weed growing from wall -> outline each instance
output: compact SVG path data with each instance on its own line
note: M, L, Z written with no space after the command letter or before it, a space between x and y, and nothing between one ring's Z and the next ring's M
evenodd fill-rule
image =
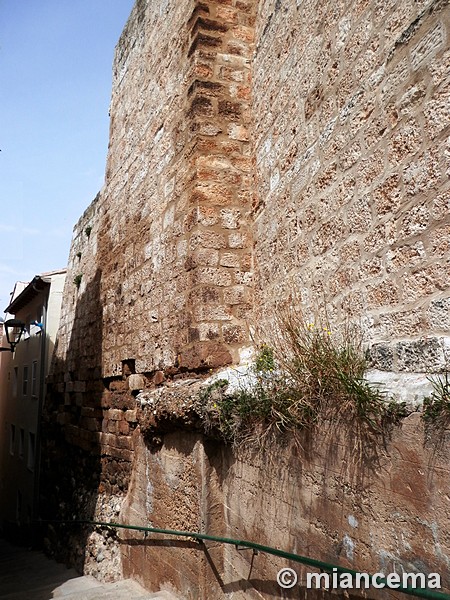
M290 435L324 422L342 423L356 432L372 437L383 433L388 426L406 414L404 405L388 401L385 393L364 378L368 367L363 349L361 336L348 325L340 334L333 332L328 322L307 322L299 312L286 310L278 313L271 342L260 346L253 365L240 387L231 392L227 392L227 381L219 380L205 390L203 399L206 403L208 416L204 419L209 428L217 427L225 439L235 445L243 443L263 445L276 434Z
M428 378L433 388L430 396L424 399L422 416L426 424L430 425L432 424L445 429L450 423L450 372L446 370L443 374Z

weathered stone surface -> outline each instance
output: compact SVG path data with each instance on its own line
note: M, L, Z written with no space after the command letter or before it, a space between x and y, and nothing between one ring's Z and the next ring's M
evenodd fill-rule
M120 518L129 523L152 523L157 527L196 531L200 524L209 534L252 540L278 548L286 549L365 572L398 572L398 570L442 573L444 589L449 585L446 559L448 540L446 525L446 501L441 492L448 477L448 449L443 449L433 466L429 463L436 449L430 441L424 448L417 445L417 439L424 435L419 413L413 412L395 432L391 443L365 449L367 462L360 463L355 450L355 435L342 424L315 432L314 438L308 442L309 452L291 446L269 450L269 456L243 451L236 453L205 440L199 433L180 431L166 433L161 449L149 448L140 440L136 449L136 466ZM204 599L225 597L216 576L204 562L205 557L200 547L194 546L138 544L139 534L135 534L135 540L123 554L124 572L151 589L163 581L173 586L185 598L194 591L195 597ZM261 553L253 561L251 553L237 552L233 546L218 546L215 550L214 563L224 587L233 585L233 598L280 597L275 581L277 572L286 565L286 561ZM310 570L295 563L294 567L301 577L300 590L304 589L305 573ZM246 582L245 590L235 585L243 578ZM419 516L433 512L433 521ZM251 562L253 577L247 579ZM142 568L147 563L152 563L153 569Z
M133 374L128 377L128 386L131 391L135 391L144 389L145 385L145 378L141 375L137 374Z
M218 343L209 343L201 342L190 349L185 350L179 357L179 362L180 366L186 369L195 371L198 370L204 370L216 368L232 363L232 357L225 345ZM237 340L231 340L232 342Z
M368 462L355 455L355 431L339 427L295 447L277 447L272 457L238 453L200 436L198 415L188 401L200 385L184 378L238 362L241 348L249 346L251 326L272 332L274 304L300 298L306 314L326 313L338 328L348 316L362 327L376 373L399 390L404 381L408 404L419 404L428 371L443 369L449 353L448 105L449 9L446 2L323 1L318 3L245 0L159 0L148 2L137 1L116 50L111 108L111 133L104 187L76 225L70 254L60 333L54 359L44 423L45 508L52 518L113 518L125 497L123 520L243 537L369 571L410 567L446 571L449 548L446 489L448 476L447 435L439 449L431 446L417 414L410 415L386 446L367 446ZM230 548L201 548L194 544L120 544L108 533L70 534L58 548L63 557L107 578L109 560L146 584L168 580L184 597L219 598L225 589L236 598L280 596L274 578L283 561L258 554L249 579L251 558ZM132 393L147 386L158 396L138 394L139 409ZM78 273L84 274L79 289L71 283ZM212 576L211 563L222 580Z
M367 2L345 7L343 3L324 2L313 10L300 2L278 8L272 3L259 3L256 22L256 53L253 63L253 147L256 160L256 184L259 203L255 229L255 296L259 299L255 311L269 331L272 305L289 292L286 275L309 293L304 298L306 313L326 308L343 320L346 299L360 295L365 301L352 307L352 319L364 318L368 340L384 343L375 324L382 316L407 310L414 311L421 328L410 332L390 332L390 342L438 332L426 317L431 302L448 297L448 283L443 286L444 264L434 271L439 256L448 262L447 234L443 220L448 212L448 187L443 169L448 169L448 155L444 159L449 91L448 78L439 66L448 56L443 32L448 31L448 7L440 2L424 7ZM318 254L327 268L317 269ZM423 265L423 275L416 272L415 264ZM289 167L282 168L288 155ZM326 15L333 15L333 26ZM353 254L346 253L351 243Z

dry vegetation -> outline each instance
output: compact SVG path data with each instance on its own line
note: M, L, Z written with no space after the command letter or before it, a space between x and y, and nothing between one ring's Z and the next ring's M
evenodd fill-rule
M404 405L389 401L385 393L364 378L368 367L363 349L361 336L355 328L347 325L339 332L334 332L326 320L306 321L301 312L291 309L278 311L274 324L274 331L269 342L260 344L258 353L249 374L237 391L227 392L228 383L225 379L217 381L202 393L207 409L206 427L217 427L225 439L235 445L246 444L263 446L275 437L296 436L299 431L312 428L323 423L344 424L351 427L356 441L382 435L388 425L397 421L404 412Z

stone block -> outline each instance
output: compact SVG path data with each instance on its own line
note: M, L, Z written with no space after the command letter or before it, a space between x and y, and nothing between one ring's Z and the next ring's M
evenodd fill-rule
M400 180L398 173L389 177L380 184L373 192L377 213L380 216L384 215L390 212L394 212L399 206L401 199L401 194L399 186Z
M232 344L243 343L247 341L247 331L243 326L239 325L228 324L224 324L222 327L222 333L224 341L228 344Z
M59 413L56 419L58 424L62 426L63 426L70 422L70 415L67 413Z
M198 324L198 339L201 341L213 340L220 337L220 328L218 323L205 323L203 322Z
M76 392L80 392L82 393L86 391L86 382L84 381L75 381L74 384L74 391Z
M367 298L369 307L378 307L396 304L399 300L399 291L396 285L390 281L383 281L376 285L367 286Z
M115 434L118 433L118 422L113 420L108 420L107 423L107 432L111 434Z
M125 420L121 421L120 420L118 427L118 433L128 436L130 431L130 427L129 423Z
M87 422L86 424L88 431L94 432L98 430L99 426L99 420L95 418L87 418Z
M450 225L446 224L436 228L430 232L429 237L429 243L432 254L437 257L444 259L450 255Z
M121 379L119 380L114 380L110 382L109 386L109 390L112 391L117 391L122 392L120 391L125 391L129 388L128 387L127 381Z
M191 249L195 249L199 248L204 249L219 249L226 248L227 244L225 236L223 234L212 231L204 230L206 231L197 231L193 234L191 238L190 245Z
M230 272L224 268L204 267L198 267L195 271L194 276L195 282L200 285L204 284L207 285L216 285L222 287L226 286L230 286L232 282L232 277Z
M401 371L418 372L430 372L432 373L440 371L445 367L445 358L442 344L438 338L424 338L420 340L397 342L395 349L397 369Z
M199 322L202 321L227 321L232 319L232 313L230 307L221 305L213 306L207 305L200 305L194 306L193 311L193 315L195 320Z
M248 298L247 288L242 285L237 286L233 286L225 289L223 297L226 304L242 304L246 302Z
M372 345L368 350L367 354L367 358L371 367L383 371L392 371L394 364L394 353L391 347L386 344L378 343Z
M153 383L156 385L161 385L165 380L165 376L163 371L157 371L154 376L153 379Z
M428 151L406 164L403 170L403 177L407 193L412 196L430 189L437 186L438 181L441 175L441 170L439 162L439 158L434 152Z
M186 268L192 264L192 268L199 266L209 266L216 267L219 262L219 252L208 247L201 247L194 250L191 257L185 262Z
M125 418L127 422L133 423L137 422L137 410L135 409L133 410L126 410L125 413Z
M424 62L434 53L438 51L444 40L444 28L442 23L438 22L435 27L426 33L423 37L411 50L411 60L413 69L418 69L421 65Z
M226 346L217 342L211 342L200 342L193 347L185 350L180 354L179 361L180 367L186 368L191 370L217 368L228 365L232 362L232 358Z
M107 418L113 421L119 421L123 419L124 414L122 410L118 409L109 409L106 414Z
M142 375L138 374L133 374L128 377L127 382L128 380L128 387L130 391L137 391L141 390L145 388L145 379Z
M430 326L436 331L443 331L450 332L450 298L447 297L431 301L428 311L428 317L430 322Z

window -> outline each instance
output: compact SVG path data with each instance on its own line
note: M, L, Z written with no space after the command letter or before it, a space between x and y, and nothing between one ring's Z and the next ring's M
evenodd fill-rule
M12 385L13 397L17 397L18 383L18 367L14 367L13 376L13 381Z
M28 367L26 364L23 368L23 375L22 388L22 392L23 396L27 396L28 392Z
M20 428L19 437L19 457L22 458L23 458L24 454L25 438L25 433L23 428Z
M41 305L36 312L36 316L35 319L31 320L30 323L30 335L33 336L40 335L42 332L43 311L43 307Z
M31 392L33 397L37 397L38 393L37 392L37 378L38 362L33 360L32 365L32 370L31 379L32 377L31 386Z
M28 435L28 451L27 468L32 471L34 470L35 464L35 457L36 447L35 449L36 438L35 434L30 432Z
M13 455L14 455L15 445L15 434L16 430L15 425L11 424L10 425L10 454Z

